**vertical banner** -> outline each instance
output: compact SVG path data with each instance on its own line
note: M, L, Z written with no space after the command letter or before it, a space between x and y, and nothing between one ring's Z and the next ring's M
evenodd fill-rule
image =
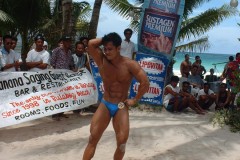
M140 26L138 38L138 52L136 56L139 63L144 70L147 74L150 81L150 86L149 91L145 94L141 100L141 102L145 102L153 104L162 105L162 95L165 84L166 71L169 63L172 58L175 48L176 43L181 26L183 12L184 10L185 0L144 0L143 11L141 15ZM136 80L134 80L131 87L131 95L129 96L135 97L138 86Z
M172 50L174 49L173 44L176 37L176 32L178 24L179 19L179 15L161 12L160 12L150 9L146 9L145 12L144 17L141 28L140 41L141 50L145 51L145 53L150 53L154 55L162 55L167 57L171 56Z
M93 77L96 82L97 86L98 94L98 101L102 101L101 100L103 96L104 91L103 82L99 72L97 64L95 63L93 59L90 59L90 65Z
M169 63L168 59L164 59L157 56L148 55L146 54L138 53L136 57L136 60L144 70L146 72L150 82L150 86L148 92L145 94L144 95L140 101L141 102L149 103L152 104L161 105L162 103L162 98L165 78L167 66L168 62ZM135 97L138 90L139 84L134 78L130 89L130 96L131 98Z
M142 52L142 53L160 56L166 58L171 59L174 51L176 42L180 28L182 20L182 16L184 9L185 0L144 0L143 11L144 11L141 15L140 27L138 39L138 51Z

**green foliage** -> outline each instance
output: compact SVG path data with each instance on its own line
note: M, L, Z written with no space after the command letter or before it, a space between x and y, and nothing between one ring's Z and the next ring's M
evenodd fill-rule
M231 110L225 110L217 111L214 116L212 120L213 124L216 125L220 125L218 126L223 127L225 125L229 125L230 129L230 131L235 132L240 132L240 110L238 109L235 109Z

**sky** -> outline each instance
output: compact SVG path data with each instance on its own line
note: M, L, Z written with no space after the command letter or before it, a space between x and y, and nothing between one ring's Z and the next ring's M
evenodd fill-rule
M235 54L235 53L240 51L240 41L238 41L238 38L240 38L240 26L237 25L237 23L240 23L240 16L239 14L235 16L233 16L230 18L226 19L206 33L207 34L204 35L209 37L210 47L208 50L204 51L205 53L228 54ZM102 7L101 8L99 24L98 23L97 37L101 37L105 34L109 33L110 32L117 32L122 38L124 37L123 33L124 29L128 28L130 23L130 19L126 19L120 16L116 13L114 12L103 3ZM231 0L211 0L210 2L206 3L199 7L195 10L194 11L193 15L196 15L210 8L214 8L222 6L224 4L229 4ZM131 40L135 43L137 43L137 33L136 33L132 36ZM88 1L91 5L93 8L94 0L88 0ZM240 0L239 2L239 6L237 8L239 11L240 7ZM132 3L135 0L131 0Z

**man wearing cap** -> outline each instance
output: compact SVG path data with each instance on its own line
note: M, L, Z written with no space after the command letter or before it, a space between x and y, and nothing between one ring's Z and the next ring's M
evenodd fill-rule
M48 63L49 65L50 54L44 49L43 48L44 38L43 36L39 34L34 39L36 47L36 48L29 51L27 55L26 62L27 66L29 70L34 72L39 71L45 69L47 69Z
M53 68L56 69L64 69L73 70L74 68L74 60L72 56L71 49L71 37L66 35L61 38L63 45L58 47L53 50L51 60L50 58L50 63ZM59 121L61 116L62 117L68 118L68 116L67 116L62 113L59 113L51 116L55 120Z
M14 52L15 51L11 49L12 41L12 36L8 35L5 35L3 38L3 43L4 45L0 52L1 65L1 69L6 72L15 72L17 68L18 68L20 64L19 61L20 57Z
M55 69L67 69L71 70L74 69L74 62L71 51L71 37L69 36L63 36L62 39L63 45L54 49L52 53L52 56L50 62L51 66Z

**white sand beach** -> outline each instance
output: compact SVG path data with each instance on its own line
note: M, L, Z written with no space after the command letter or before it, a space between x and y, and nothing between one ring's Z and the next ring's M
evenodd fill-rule
M205 115L198 115L190 111L186 113L171 114L164 110L160 112L154 112L146 110L142 111L133 108L130 112L130 133L124 160L203 160L207 159L212 160L239 160L240 144L240 133L230 133L227 127L221 128L212 126L210 118L213 114L213 110ZM82 159L83 152L88 140L90 123L92 114L79 115L75 114L70 114L70 118L59 121L54 121L48 117L28 122L21 124L0 129L0 160L71 160ZM101 139L97 148L94 160L110 160L112 159L116 144L114 131L111 124L110 124Z

